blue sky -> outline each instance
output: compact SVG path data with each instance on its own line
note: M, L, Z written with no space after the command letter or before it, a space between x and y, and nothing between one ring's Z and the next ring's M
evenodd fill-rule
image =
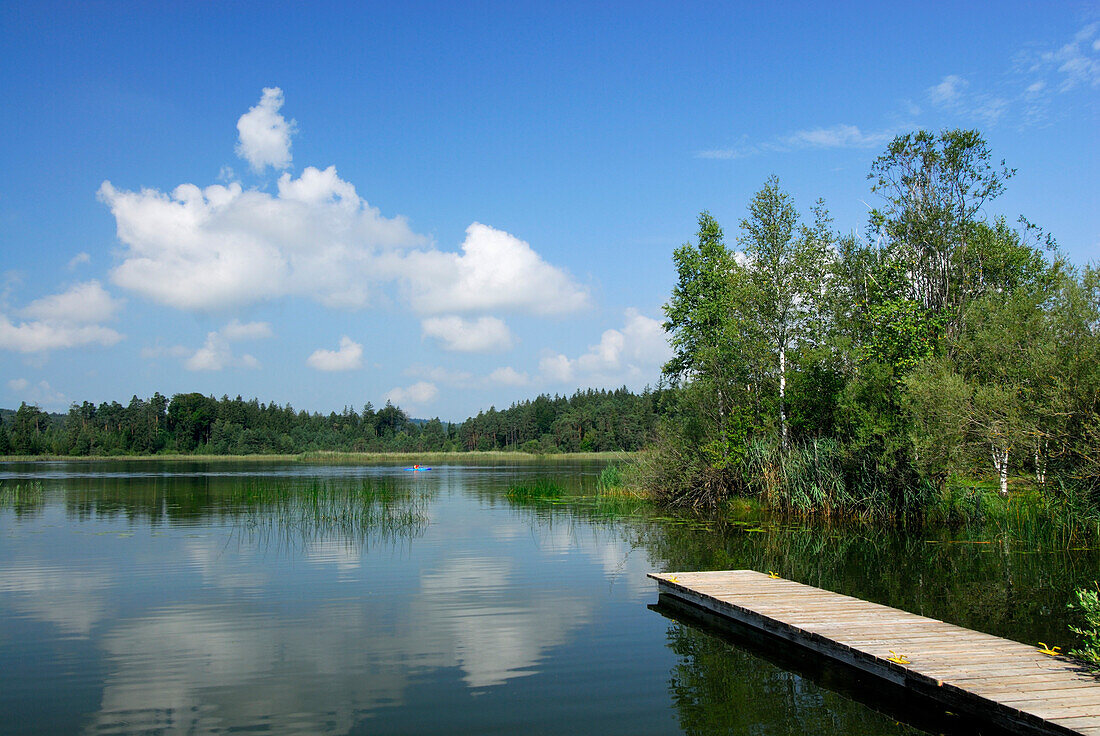
M865 180L870 164L894 135L918 129L976 128L1017 173L988 213L1026 217L1050 231L1075 263L1095 262L1100 252L1100 6L1096 3L759 3L438 3L1 3L0 8L0 243L0 407L27 401L62 412L70 403L192 391L253 397L323 412L392 399L415 415L455 419L543 392L570 393L578 387L654 384L668 351L660 329L661 309L674 283L671 251L693 235L699 210L709 209L733 241L751 195L774 173L802 211L823 196L839 230L860 232L876 199Z

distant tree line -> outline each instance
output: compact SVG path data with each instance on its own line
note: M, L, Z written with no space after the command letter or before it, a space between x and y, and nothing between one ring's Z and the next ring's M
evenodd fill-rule
M529 452L570 452L631 451L640 449L649 443L655 431L661 392L648 389L637 395L624 387L611 391L590 389L576 392L571 397L542 395L532 400L517 403L504 410L490 409L466 420L457 429L461 450L499 450L516 449Z
M613 391L579 391L571 397L544 395L500 411L493 408L459 424L434 419L417 421L388 401L380 410L367 403L360 412L349 407L327 414L296 411L290 406L224 396L220 399L198 393L175 394L170 400L158 392L146 401L135 396L125 406L117 402L72 404L67 415L49 414L25 402L15 411L0 411L0 455L126 455L168 453L233 455L256 454L293 454L312 451L385 452L512 450L531 452L560 452L640 449L650 438L656 423L657 394L647 391L639 396L623 388Z
M1048 236L1022 218L1018 227L983 216L983 206L1002 192L1013 171L995 162L978 131L950 130L899 135L873 164L868 178L883 200L871 214L866 238L835 232L820 200L804 219L774 177L751 199L734 248L727 246L722 228L706 211L700 215L697 238L674 252L678 281L664 312L674 354L663 372L672 385L654 451L643 464L642 482L671 504L708 505L736 495L759 495L778 506L807 511L906 514L951 499L959 482L988 477L1007 495L1010 477L1026 478L1049 503L1100 516L1100 271L1068 263Z

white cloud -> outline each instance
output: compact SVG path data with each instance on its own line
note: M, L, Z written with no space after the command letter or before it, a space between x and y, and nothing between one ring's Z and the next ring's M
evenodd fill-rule
M383 297L384 286L399 285L415 310L424 314L516 309L538 314L556 314L580 309L589 303L586 291L561 270L545 262L529 244L508 233L477 223L470 224L460 253L437 250L429 238L413 232L404 216L384 217L367 203L332 165L324 170L307 166L298 178L283 172L274 194L259 190L245 190L238 181L201 187L185 182L168 193L153 189L125 192L104 181L97 194L115 217L118 237L123 246L120 262L111 272L113 282L148 299L174 308L201 311L221 310L287 296L303 296L335 308L362 308ZM294 127L277 114L283 100L281 90L265 88L263 100L240 120L241 152L253 163L280 165L289 162L289 137Z
M509 366L505 366L496 369L489 374L489 383L494 384L513 386L527 386L530 382L529 375L525 372L520 372Z
M559 383L566 383L573 380L574 372L574 362L563 354L548 354L540 359L539 366L540 372L545 379Z
M32 384L27 379L18 378L7 381L8 387L21 401L44 408L55 409L64 407L67 402L64 394L52 388L50 384L44 380L40 381L36 384Z
M68 270L74 270L78 266L82 264L89 263L91 259L90 255L86 252L81 252L68 261Z
M561 383L580 380L590 384L607 386L624 385L640 386L656 379L662 364L670 358L672 353L660 321L641 315L636 309L630 308L625 311L625 322L622 328L605 330L597 344L591 346L587 352L573 359L561 354L547 354L540 361L540 371L545 380Z
M82 325L60 324L41 321L24 322L19 324L13 324L7 316L0 314L0 348L25 353L30 353L92 345L111 346L122 340L123 336L115 330L97 325Z
M159 354L185 355L184 368L193 371L218 371L228 368L256 369L260 367L259 361L250 354L237 355L233 352L231 343L244 340L253 340L271 337L272 333L270 325L264 322L241 323L234 319L219 330L209 332L203 345L193 352L178 346L161 350ZM141 351L144 357L156 357L155 349Z
M1009 107L1009 99L986 92L970 93L970 82L958 75L948 75L943 77L940 83L927 89L926 94L931 103L941 108L981 121L989 126L997 123Z
M518 308L537 314L557 314L575 311L588 305L588 294L563 271L547 263L524 241L506 232L475 222L467 228L461 254L434 251L409 253L404 277L409 286L411 303L419 312L430 313Z
M444 350L462 352L488 352L503 351L512 347L513 341L512 333L503 321L494 317L482 317L475 320L468 320L454 315L442 317L433 317L422 320L423 335L439 339Z
M111 297L95 279L75 285L65 292L37 299L20 311L21 315L30 319L71 325L100 323L112 319L121 307L122 301Z
M96 280L75 285L65 292L40 298L17 312L29 320L16 324L5 314L0 314L0 348L25 353L31 353L90 345L112 346L124 338L115 330L97 323L113 318L122 302L111 297Z
M863 131L858 126L841 123L832 126L798 130L771 140L752 144L743 136L740 144L727 148L704 150L696 152L695 158L718 160L733 160L771 153L787 153L808 148L821 149L846 148L869 148L882 145L890 141L901 128L892 128L873 131Z
M934 105L949 106L958 102L963 93L969 86L969 82L958 75L945 75L939 84L930 87L927 91L928 98Z
M264 88L260 102L239 118L237 125L239 140L236 150L237 155L248 161L255 172L261 172L268 166L278 169L286 169L291 163L291 136L295 131L296 125L294 121L287 121L279 112L284 102L282 90L278 87Z
M242 323L235 319L222 328L220 332L226 339L232 341L261 339L271 337L273 334L270 323L264 322L258 322Z
M817 128L797 131L788 136L784 142L793 147L826 148L865 148L881 146L894 138L896 131L892 130L869 131L865 132L860 130L857 126L845 124L838 124L828 128Z
M363 349L361 344L355 342L347 336L342 336L338 350L330 350L318 349L307 358L307 364L318 370L327 371L346 371L362 368Z
M1100 29L1100 23L1095 22L1085 26L1075 34L1073 40L1055 51L1043 53L1040 58L1044 67L1055 67L1062 79L1058 86L1059 92L1068 92L1080 86L1100 87L1100 47L1100 38L1094 39Z
M239 183L200 188L191 184L180 185L170 195L154 190L120 191L105 181L98 193L116 218L119 239L126 246L121 263L112 273L114 282L154 301L181 309L204 310L220 309L292 294L308 296L330 307L359 307L367 304L370 283L379 280L379 251L425 243L425 239L412 232L403 217L386 218L358 197L353 186L339 178L333 166L323 171L309 166L296 181L287 173L280 177L276 196L261 191L244 191Z
M397 387L388 392L384 398L399 406L407 404L417 406L426 404L436 397L439 391L435 384L425 381L420 381L406 387Z

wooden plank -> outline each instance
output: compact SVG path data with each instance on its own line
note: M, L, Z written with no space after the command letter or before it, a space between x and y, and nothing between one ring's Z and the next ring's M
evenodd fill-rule
M1065 659L1046 656L1034 647L852 597L749 570L732 571L652 574L662 595L668 595L729 620L735 621L933 698L939 699L952 709L1023 733L1100 735L1100 682ZM889 661L891 650L909 659L905 664Z

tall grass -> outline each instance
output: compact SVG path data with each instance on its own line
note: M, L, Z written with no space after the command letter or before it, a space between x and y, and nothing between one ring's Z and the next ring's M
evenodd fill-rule
M336 536L351 544L365 544L370 540L395 541L401 539L410 539L423 533L428 523L425 497L393 482L364 479L357 485L347 485L315 480L303 487L286 482L255 480L232 489L224 499L233 511L243 529L251 535L265 537L276 536L288 542L292 536L307 542L321 537Z
M878 467L856 462L843 445L831 439L824 438L791 443L784 449L778 443L756 440L747 447L743 469L747 493L758 497L769 507L796 515L842 516L860 518L903 518L921 514L934 499L934 488L924 480L894 473L884 474Z
M525 503L553 501L562 498L563 490L560 485L547 478L537 478L532 481L513 484L508 488L506 495L511 501Z
M36 507L42 504L44 497L42 481L37 480L27 483L7 484L0 480L0 507L11 507L19 510Z
M600 493L623 488L623 475L619 466L614 464L609 464L600 473L597 483L597 489Z

